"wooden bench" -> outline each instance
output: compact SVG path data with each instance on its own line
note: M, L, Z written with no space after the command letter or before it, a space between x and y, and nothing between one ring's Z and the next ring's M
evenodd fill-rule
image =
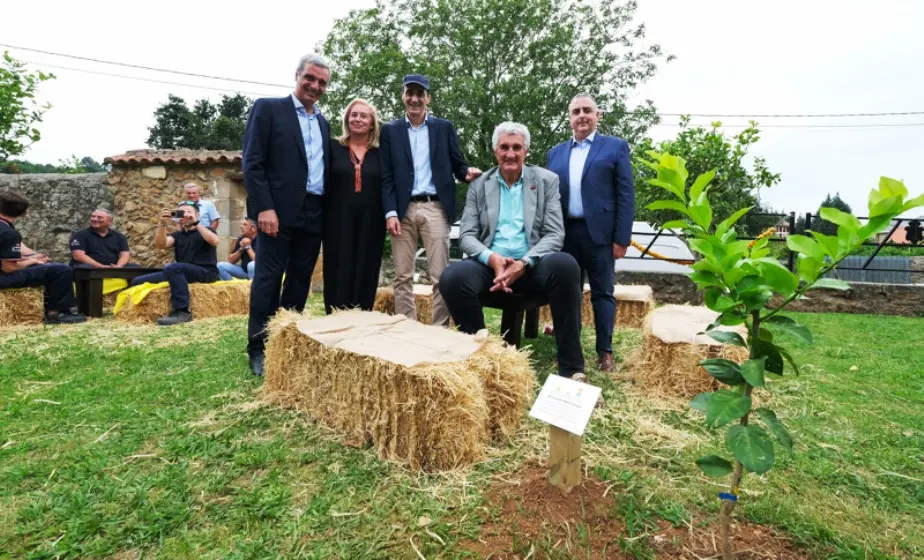
M521 335L531 339L538 338L539 308L548 304L547 298L522 295L523 294L489 293L479 299L483 306L502 310L501 332L504 340L507 344L520 348L521 343ZM524 330L524 317L525 319L525 333Z

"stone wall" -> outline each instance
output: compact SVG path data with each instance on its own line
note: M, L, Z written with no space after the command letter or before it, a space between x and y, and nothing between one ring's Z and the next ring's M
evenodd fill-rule
M134 261L146 266L161 266L173 259L172 250L158 250L153 247L154 232L158 226L160 212L164 209L171 209L184 198L183 185L189 181L199 184L201 198L213 201L221 216L218 232L221 241L218 247L218 260L225 260L238 233L238 224L245 214L246 193L241 181L230 178L239 176L240 165L231 163L215 163L205 165L136 165L113 167L108 180L113 194L118 228L126 235L132 248Z
M910 258L910 268L911 272L910 277L911 284L924 284L924 256L915 256Z
M34 174L12 175L0 174L0 191L12 191L21 194L30 200L31 204L25 216L17 221L16 226L21 233L25 244L35 250L46 253L59 262L67 262L70 258L68 243L71 232L88 227L90 215L95 208L114 209L114 199L105 173L86 174Z

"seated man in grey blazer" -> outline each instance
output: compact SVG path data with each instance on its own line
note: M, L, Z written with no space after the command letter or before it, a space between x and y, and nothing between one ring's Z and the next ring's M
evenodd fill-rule
M440 277L440 288L453 319L463 332L473 334L485 327L483 310L478 297L488 292L498 292L544 295L549 299L557 344L559 375L585 381L583 355L580 343L580 325L581 291L579 267L573 257L561 251L564 240L564 229L557 175L540 167L524 164L530 143L530 134L526 126L507 121L496 127L492 140L498 165L471 183L469 187L460 227L460 247L471 259L451 264Z

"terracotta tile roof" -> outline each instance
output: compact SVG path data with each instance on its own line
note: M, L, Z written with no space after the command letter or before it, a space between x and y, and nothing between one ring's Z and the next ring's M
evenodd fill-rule
M186 150L166 150L145 149L141 150L132 150L120 155L112 156L105 158L104 163L111 164L115 167L141 165L181 165L209 165L218 163L240 165L242 157L242 152L238 151Z

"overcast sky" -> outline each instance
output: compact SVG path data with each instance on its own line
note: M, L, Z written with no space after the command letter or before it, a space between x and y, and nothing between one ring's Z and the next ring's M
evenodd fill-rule
M649 39L678 57L631 97L635 100L651 98L662 113L772 114L865 113L924 111L924 2L917 0L778 0L774 2L731 0L641 0L636 20L646 23ZM5 2L0 43L100 59L273 84L289 84L299 55L310 51L328 32L334 19L375 3L371 0L347 0L307 3L302 16L291 3L265 0L238 9L225 2L165 1L131 7L121 1L85 1ZM924 192L924 119L924 115L838 118L758 118L764 133L752 153L765 157L771 170L782 174L782 183L762 194L765 202L780 210L812 211L828 192L839 191L856 213L865 215L867 193L882 174L905 180L913 194ZM239 89L251 96L286 94L289 88L232 83L97 64L9 48L13 56L55 73L58 79L41 85L41 98L54 104L39 127L44 138L21 157L37 162L54 163L73 154L99 159L144 146L154 109L172 93L190 100L203 97L218 98L223 92L202 88ZM657 140L675 136L677 118L665 117L665 124L650 131ZM75 69L183 83L189 86L155 83L80 72ZM695 118L695 124L721 120L734 133L747 118Z

